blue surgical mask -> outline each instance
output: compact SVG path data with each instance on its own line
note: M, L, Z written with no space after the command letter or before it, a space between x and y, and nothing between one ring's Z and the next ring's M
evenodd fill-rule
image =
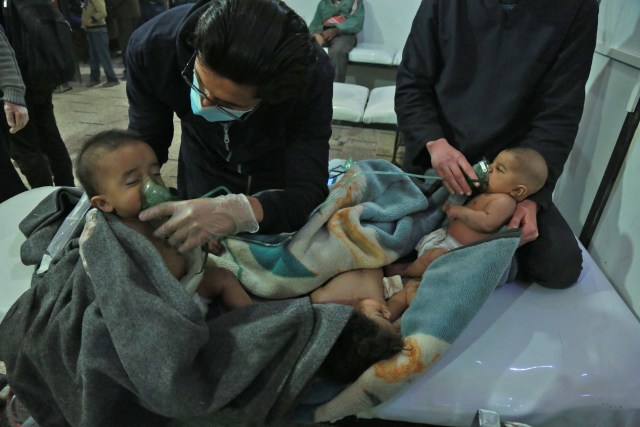
M223 110L219 107L214 105L212 106L202 107L201 100L201 96L195 88L199 89L199 84L194 71L193 86L191 87L190 96L192 112L197 115L201 116L206 120L210 122L226 122L240 119L243 115L248 113L254 109L241 111L228 108Z

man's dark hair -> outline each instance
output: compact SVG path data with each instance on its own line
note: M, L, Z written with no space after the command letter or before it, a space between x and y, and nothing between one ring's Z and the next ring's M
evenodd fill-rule
M199 55L199 60L218 74L238 84L243 84L257 87L257 96L269 104L279 104L292 99L303 93L311 67L315 64L317 56L317 48L304 20L283 2L278 0L213 0L211 5L199 19L194 33L196 49Z
M318 372L319 376L341 384L355 381L358 377L372 365L379 361L389 359L404 349L404 341L401 335L384 328L373 321L360 312L354 310L350 318L325 359Z
M99 189L97 188L96 169L96 163L104 153L111 152L119 147L134 141L141 141L135 133L129 131L113 129L100 132L86 140L81 149L76 160L76 166L75 170L77 179L81 184L89 198L99 194Z

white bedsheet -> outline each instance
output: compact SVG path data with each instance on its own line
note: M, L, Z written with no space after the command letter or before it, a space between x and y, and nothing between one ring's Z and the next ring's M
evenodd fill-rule
M20 194L0 204L0 321L4 317L7 311L18 297L29 288L31 275L34 269L23 265L20 260L20 246L26 240L18 228L20 221L48 194L53 191L55 187L41 187Z
M496 290L471 323L442 358L424 375L388 402L375 408L372 415L379 418L453 426L470 426L477 409L487 409L500 413L501 420L518 421L537 427L549 426L568 427L576 426L631 427L640 426L640 324L587 252L583 248L583 271L577 284L568 290L551 290L535 285L526 286L518 283L509 283Z

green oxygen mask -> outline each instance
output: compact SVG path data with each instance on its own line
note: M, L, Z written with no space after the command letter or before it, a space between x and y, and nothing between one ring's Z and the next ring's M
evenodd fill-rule
M167 188L160 176L151 175L143 178L140 188L141 207L143 210L164 202L172 201L176 199L168 187Z
M472 189L474 193L483 193L487 190L489 170L490 164L486 159L483 159L477 163L472 166L477 175L479 179L472 179L467 176L466 178L469 185ZM476 187L475 184L480 184Z

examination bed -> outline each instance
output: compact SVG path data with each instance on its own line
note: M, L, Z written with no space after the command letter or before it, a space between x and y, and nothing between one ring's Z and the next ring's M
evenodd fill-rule
M494 411L505 420L518 421L535 426L640 426L640 383L637 379L640 366L640 324L585 250L583 268L578 284L567 290L548 290L536 285L526 286L519 283L508 283L495 290L468 326L443 356L421 376L389 400L359 416L452 426L469 426L479 408ZM32 269L21 264L19 254L24 238L16 227L37 203L54 189L47 187L29 191L0 204L0 321L12 304L29 286Z

